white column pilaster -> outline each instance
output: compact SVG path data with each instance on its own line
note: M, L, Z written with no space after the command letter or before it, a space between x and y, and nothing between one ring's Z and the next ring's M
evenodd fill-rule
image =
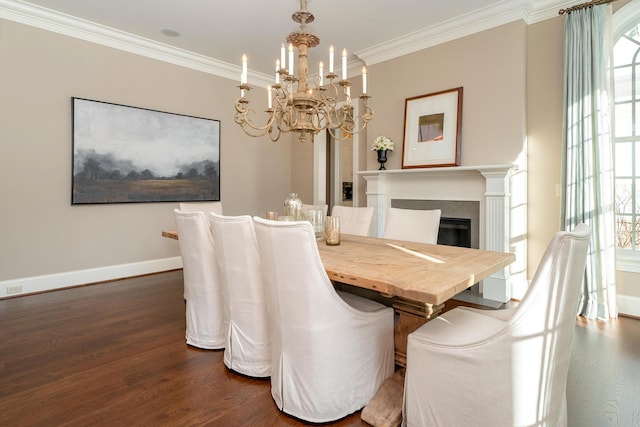
M504 171L480 171L486 180L485 195L485 249L498 252L508 252L510 247L510 187L509 170ZM483 298L507 303L511 298L511 286L509 269L505 268L482 280L482 288Z
M367 206L374 207L374 214L372 228L374 237L382 237L384 229L387 208L386 185L386 174L377 174L375 175L365 175L364 178L367 183L366 190L367 202Z

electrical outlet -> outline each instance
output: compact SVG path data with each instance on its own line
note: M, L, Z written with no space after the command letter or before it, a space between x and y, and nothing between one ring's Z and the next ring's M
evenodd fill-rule
M22 292L22 287L21 285L18 285L14 286L7 286L6 289L6 293L7 295L12 294L17 294Z

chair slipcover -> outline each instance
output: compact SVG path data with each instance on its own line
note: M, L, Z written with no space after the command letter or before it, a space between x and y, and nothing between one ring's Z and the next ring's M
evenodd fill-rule
M205 349L220 349L225 347L225 330L221 290L216 263L214 256L214 245L209 226L209 222L204 212L185 212L175 209L175 220L179 237L179 243L183 264L184 288L184 297L186 301L186 344Z
M219 215L223 215L222 203L219 201L215 202L183 202L179 203L179 209L184 212L194 212L198 211L203 212L207 215L211 212L213 212Z
M441 209L427 210L420 210L393 208L389 208L387 212L383 237L389 239L393 239L433 244L437 243L441 214Z
M271 343L271 393L278 407L286 413L310 422L326 422L338 419L360 409L370 401L386 378L394 373L393 310L378 303L350 294L338 294L334 289L323 266L318 250L317 244L311 225L307 222L276 222L254 217L254 222L267 294Z
M270 373L270 352L266 300L253 222L250 216L223 216L210 213L211 230L215 243L217 265L224 296L225 319L227 334L223 361L227 367L242 374L254 377L268 377Z
M338 205L334 205L332 209L332 216L336 216L340 217L340 229L341 233L365 236L368 236L374 213L374 207L351 207Z
M586 225L580 223L573 232L558 232L549 245L526 293L518 307L502 310L481 310L458 307L422 326L409 335L404 398L404 423L409 426L565 426L567 422L566 399L566 386L577 307L585 267L590 231Z

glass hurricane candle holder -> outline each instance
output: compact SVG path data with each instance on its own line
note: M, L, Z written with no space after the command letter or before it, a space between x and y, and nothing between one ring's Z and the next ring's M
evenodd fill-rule
M325 223L325 240L327 245L340 245L340 218L336 216L327 216Z

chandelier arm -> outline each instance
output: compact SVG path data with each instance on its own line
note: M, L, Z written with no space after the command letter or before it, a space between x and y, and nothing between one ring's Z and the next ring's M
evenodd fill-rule
M254 109L244 107L249 103L241 97L236 104L236 112L234 116L234 120L243 130L246 134L253 137L257 137L265 135L271 127L273 123L275 115L274 116L273 110L269 111L269 119L264 126L255 125L249 116L257 113Z

